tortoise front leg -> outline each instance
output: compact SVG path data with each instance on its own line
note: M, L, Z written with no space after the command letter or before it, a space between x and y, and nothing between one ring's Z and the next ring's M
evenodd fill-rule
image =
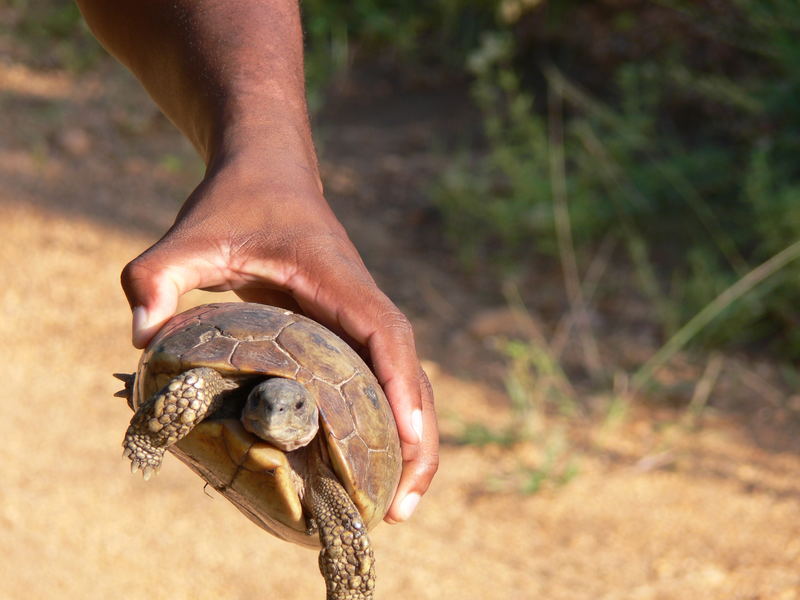
M356 507L333 473L320 462L317 469L313 469L306 487L306 500L319 533L322 549L319 555L319 566L326 583L327 600L372 600L375 581L374 556L364 523Z
M131 460L131 473L141 469L146 481L160 469L164 453L168 447L184 437L210 413L218 408L222 399L222 393L232 386L219 373L210 368L201 367L188 370L175 377L163 388L138 408L131 421L123 442L123 456Z

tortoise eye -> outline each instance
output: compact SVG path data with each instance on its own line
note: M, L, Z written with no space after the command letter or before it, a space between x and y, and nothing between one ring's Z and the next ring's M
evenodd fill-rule
M304 405L306 403L302 400L296 403L295 408L297 410L301 409Z

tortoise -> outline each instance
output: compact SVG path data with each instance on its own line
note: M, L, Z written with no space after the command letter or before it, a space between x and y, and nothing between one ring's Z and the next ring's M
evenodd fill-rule
M319 549L319 568L326 582L327 600L371 600L375 581L373 552L366 532L382 520L395 493L402 465L398 434L390 406L370 369L350 346L320 324L291 311L259 304L236 302L203 305L177 315L165 324L143 353L135 375L115 375L125 382L125 389L116 395L126 397L134 414L123 443L123 456L130 459L132 472L142 471L146 480L159 470L165 450L169 450L223 495L256 524L281 539Z

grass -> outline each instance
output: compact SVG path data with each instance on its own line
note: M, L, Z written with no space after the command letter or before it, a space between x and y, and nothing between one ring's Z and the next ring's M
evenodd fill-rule
M567 377L565 369L553 354L552 345L545 337L525 340L499 340L498 344L507 361L505 386L510 405L508 424L499 428L492 428L480 423L464 422L458 441L464 444L481 446L494 445L513 450L518 444L529 443L545 448L543 456L534 463L522 463L513 471L503 473L488 483L490 490L508 491L510 486L520 493L533 494L546 487L559 487L568 483L579 473L580 452L570 444L569 437L565 432L582 413L577 386ZM615 427L626 420L632 405L654 381L654 377L663 369L706 327L733 305L800 256L800 241L785 249L746 274L722 293L683 326L634 372L617 371L612 378L606 371L590 381L614 380L613 388L607 389L583 385L583 389L594 396L602 395L607 399L601 423L606 427ZM722 371L725 360L723 353L714 352L709 355L705 368L693 386L691 397L684 407L678 424L690 429L698 426ZM565 319L574 320L574 312L584 308L571 305ZM511 296L514 310L524 311L518 297ZM797 381L798 377L793 369L786 378Z
M515 254L502 256L500 276L510 272L502 261L511 261L517 270L527 262L526 254L518 252L520 240L533 239L548 249L561 268L565 311L549 337L537 326L525 328L538 333L527 338L496 340L506 363L505 387L510 406L508 424L495 429L476 423L464 423L462 443L516 448L520 444L533 444L544 449L541 456L501 475L490 487L507 491L510 483L521 493L534 493L548 486L561 486L576 477L580 451L570 443L569 428L586 415L584 396L605 398L596 422L612 428L624 423L638 402L658 398L664 377L678 357L706 362L682 393L681 414L674 423L689 430L698 427L711 402L728 357L724 350L698 351L698 342L708 338L709 330L733 330L732 340L747 320L747 307L774 302L770 295L782 281L791 280L800 251L800 241L791 241L751 268L752 248L746 255L739 231L729 229L713 203L673 158L663 161L663 150L649 138L646 113L638 120L617 112L585 93L550 64L542 68L548 84L544 117L536 113L534 100L522 87L508 60L504 38L486 43L474 61L477 103L484 112L487 152L482 162L458 163L434 192L455 240L470 237L464 257L476 264L482 260L479 246L512 248ZM624 368L614 363L614 357L602 354L589 314L603 309L592 305L614 247L624 246L640 293L654 308L652 321L667 333L662 344L637 365ZM687 257L700 257L701 270L674 285L677 291L704 286L703 303L691 315L676 305L681 296L664 294L664 269L652 259L658 242L643 229L643 221L630 208L649 204L648 191L632 172L643 166L683 207L704 239ZM743 172L747 202L764 208L770 220L761 225L768 236L785 229L783 240L800 234L800 228L792 229L794 200L788 201L783 220L769 206L775 181L758 151L750 169ZM589 261L586 252L586 208L597 204L589 195L604 190L618 234L606 235ZM506 301L518 319L533 320L520 289L506 284ZM574 339L580 349L579 371L568 367L563 356L564 348ZM706 269L713 253L733 279L729 281ZM737 102L750 112L757 109L742 98ZM471 226L465 215L480 219L480 227ZM784 188L786 197L795 199L793 188ZM581 168L584 160L592 160L591 170ZM553 427L561 432L555 441L550 435ZM726 94L735 96L735 90L722 87ZM476 235L463 235L470 226ZM581 262L589 262L582 275ZM568 109L572 120L564 120Z
M674 334L633 376L633 388L638 391L652 381L653 375L671 359L674 355L688 344L706 327L737 302L749 293L753 293L758 286L800 257L800 241L797 241L746 274L721 293Z

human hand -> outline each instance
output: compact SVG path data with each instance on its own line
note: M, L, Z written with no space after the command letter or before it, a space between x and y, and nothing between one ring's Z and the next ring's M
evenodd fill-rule
M408 520L432 480L438 465L438 433L431 386L417 359L411 325L394 304L379 290L343 228L323 198L317 179L289 164L271 164L267 172L260 157L240 156L218 161L184 205L172 227L162 239L126 266L122 274L122 285L133 311L133 344L142 348L176 311L180 295L194 289L219 291L232 290L243 300L281 306L301 312L341 334L368 353L376 375L392 407L401 441L404 464L399 487L385 519L390 523ZM276 168L284 174L276 178Z

